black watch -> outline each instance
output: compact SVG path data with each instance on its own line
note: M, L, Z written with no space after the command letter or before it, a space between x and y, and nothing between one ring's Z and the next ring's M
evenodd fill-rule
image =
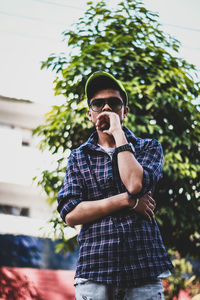
M130 143L123 145L115 148L117 149L115 150L117 154L120 152L125 151L129 151L133 153L135 156L135 150L134 146Z

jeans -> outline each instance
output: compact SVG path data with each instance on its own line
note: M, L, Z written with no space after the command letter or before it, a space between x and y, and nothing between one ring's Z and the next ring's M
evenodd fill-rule
M141 286L137 287L126 288L103 284L94 282L87 280L80 281L75 284L75 300L165 300L164 296L162 283L161 279L157 279L155 282Z

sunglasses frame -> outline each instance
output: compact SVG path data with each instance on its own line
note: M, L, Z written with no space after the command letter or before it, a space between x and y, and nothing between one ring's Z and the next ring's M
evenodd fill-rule
M120 98L116 97L111 97L109 98L98 98L94 99L90 102L89 106L93 112L100 112L103 108L106 105L104 104L108 104L111 109L115 112L117 112L121 110L124 104L124 103ZM109 100L114 100L112 99L119 100L121 102L121 106L120 108L116 110L117 109L113 109L112 105L109 104ZM92 103L96 100L100 100L102 101L102 105L100 109L98 110L94 110L92 107ZM119 103L118 104L119 106Z

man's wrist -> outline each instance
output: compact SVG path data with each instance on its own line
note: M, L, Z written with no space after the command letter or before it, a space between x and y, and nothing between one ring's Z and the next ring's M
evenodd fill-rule
M133 153L135 156L135 150L134 146L130 143L126 143L126 144L116 147L116 152L117 154L124 151L129 151Z
M120 146L124 144L128 143L126 137L122 128L117 128L119 129L115 129L112 134L114 138L116 145L116 147Z
M136 208L138 204L139 200L138 198L132 198L129 194L128 196L128 206L130 210L132 210Z
M132 210L135 210L138 205L139 201L138 197L136 200L135 198L135 203L133 207L129 208Z
M116 139L118 135L124 135L123 129L120 127L118 128L117 128L113 130L112 131L113 137L116 137Z

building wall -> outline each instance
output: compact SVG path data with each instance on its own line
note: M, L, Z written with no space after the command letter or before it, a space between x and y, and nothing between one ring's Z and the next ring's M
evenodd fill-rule
M0 139L1 143L0 152L0 240L1 247L0 254L0 266L45 269L75 269L78 252L76 247L75 253L68 252L64 254L55 252L55 245L60 242L52 240L53 234L52 225L47 221L52 217L53 208L47 204L45 192L33 182L33 177L41 175L41 171L46 169L50 170L55 168L51 153L47 151L42 153L38 148L39 139L32 135L32 130L39 125L44 123L44 114L50 110L50 108L25 100L16 99L0 96ZM77 234L75 229L66 228L66 236L71 237Z
M25 100L21 100L0 96L0 140L1 142L0 153L0 232L22 234L27 232L27 228L30 227L30 234L34 233L31 227L31 223L39 222L43 223L51 216L52 208L46 203L46 196L43 191L36 186L33 182L33 177L39 175L42 170L50 166L51 156L49 152L42 153L38 150L37 146L39 142L39 138L32 136L32 130L44 122L44 115L50 108ZM5 222L6 215L8 219L12 216L14 221L15 227L7 226L7 228L1 226L1 222ZM20 215L27 219L27 224L30 223L30 226L24 227Z

